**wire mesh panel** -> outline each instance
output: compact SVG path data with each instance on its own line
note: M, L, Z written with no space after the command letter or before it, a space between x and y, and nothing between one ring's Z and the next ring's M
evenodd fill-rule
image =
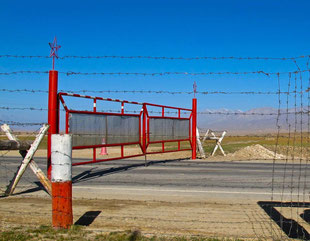
M108 145L112 144L129 143L138 143L140 140L140 117L132 115L109 115L105 114L73 113L69 113L69 133L73 133L73 147L84 146L94 146L103 144L103 143Z
M108 144L131 143L135 143L140 141L140 117L138 116L113 116L109 115L108 117L107 115L107 127L108 125L107 134L107 142Z
M160 117L162 118L149 118L149 141L152 142L157 141L176 140L180 140L189 139L190 132L189 131L190 123L189 119L180 119L164 118Z
M73 163L73 165L80 165L143 156L147 154L152 154L179 151L192 151L191 139L192 110L178 107L173 107L154 104L99 97L67 93L58 93L59 99L63 106L66 112L66 133L73 133L73 149L93 149L92 152L93 157L91 161ZM82 98L86 100L92 100L92 110L85 110L71 109L65 101L64 97L69 98ZM108 153L101 148L100 154L96 149L101 147L109 147L113 154L108 156L107 158L101 158ZM121 104L121 110L116 110L106 109L112 103ZM155 144L155 151L149 150L150 144ZM160 107L160 116L150 116L150 114L157 114ZM159 151L158 149L158 143L162 143ZM114 155L117 151L119 154L117 157ZM166 141L170 143L165 146ZM105 106L97 105L101 103Z

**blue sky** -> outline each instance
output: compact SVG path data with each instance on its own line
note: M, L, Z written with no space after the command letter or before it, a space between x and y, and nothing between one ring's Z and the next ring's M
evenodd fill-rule
M250 56L285 57L309 54L310 33L309 35L310 20L309 15L310 1L257 1L165 1L161 0L153 1L28 1L1 1L0 18L1 37L0 42L0 54L35 55L49 55L49 44L56 35L61 46L59 56L69 55L176 56L192 57L197 56ZM172 76L150 77L120 76L71 76L59 75L59 88L69 90L153 90L192 91L193 80L197 81L198 91L277 91L277 78L258 75L234 76L229 75L219 76ZM92 60L67 59L57 61L56 69L60 71L95 72L164 72L169 71L192 72L235 71L252 71L263 70L271 72L293 71L297 68L292 61L261 60L257 61L235 60L147 60L143 59L133 60L112 59ZM204 96L198 95L199 110L224 108L245 110L257 107L277 106L277 98L268 96ZM48 90L48 77L44 75L25 75L0 76L1 88L12 89L37 89ZM192 95L111 94L102 96L179 106L190 107ZM0 92L0 106L47 108L47 94L24 94ZM0 58L0 72L10 72L18 70L51 70L51 59L14 59ZM21 111L0 111L0 119L31 121L46 121L46 113L35 112L28 115ZM287 79L284 75L281 79L283 88L287 89ZM305 60L299 60L300 67L305 68Z

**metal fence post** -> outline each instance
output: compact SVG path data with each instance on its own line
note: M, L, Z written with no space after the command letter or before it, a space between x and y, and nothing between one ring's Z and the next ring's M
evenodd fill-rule
M142 144L143 154L146 155L146 146L147 142L146 137L147 139L146 131L146 127L147 115L147 111L146 106L147 105L143 104L142 123Z
M197 119L197 100L198 99L194 98L192 100L192 159L196 159L196 155L197 143L196 137Z
M49 72L49 85L48 106L48 123L50 127L48 131L48 135L47 154L47 175L50 181L51 177L51 138L52 134L58 134L59 132L59 110L58 89L58 71L52 70L50 71Z
M52 180L52 224L54 228L70 228L73 223L72 200L72 139L72 135L66 134L62 135L54 134L51 139L52 139L52 147L51 151L52 169L51 174Z

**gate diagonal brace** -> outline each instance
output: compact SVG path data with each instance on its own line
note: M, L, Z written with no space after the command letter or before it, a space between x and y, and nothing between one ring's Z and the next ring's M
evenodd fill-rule
M13 178L10 182L5 193L6 196L12 195L18 183L25 171L28 165L29 165L31 169L38 178L41 183L45 188L47 192L51 195L51 183L45 175L44 173L35 162L33 159L32 159L42 140L49 128L49 125L45 124L40 130L38 135L37 135L35 140L28 151L24 150L19 151L23 159L20 166L15 174ZM1 128L5 133L7 136L9 140L18 142L19 141L17 137L13 134L10 128L7 124L5 124L1 126Z
M218 148L220 150L223 155L223 156L227 156L226 155L221 145L222 142L227 132L228 131L223 131L220 137L217 137L213 131L209 129L208 129L203 138L202 142L204 142L206 140L215 140L216 142L216 144L212 152L211 156L215 156L214 155Z

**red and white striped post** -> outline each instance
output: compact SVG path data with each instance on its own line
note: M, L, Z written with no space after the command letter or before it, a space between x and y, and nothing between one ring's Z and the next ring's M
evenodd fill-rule
M51 179L52 183L52 224L54 228L62 228L69 229L73 223L72 200L72 139L72 135L66 134L62 135L54 134L51 139L52 143L51 155L52 165Z
M197 142L196 138L197 120L197 100L198 99L194 98L192 100L192 159L196 159Z

